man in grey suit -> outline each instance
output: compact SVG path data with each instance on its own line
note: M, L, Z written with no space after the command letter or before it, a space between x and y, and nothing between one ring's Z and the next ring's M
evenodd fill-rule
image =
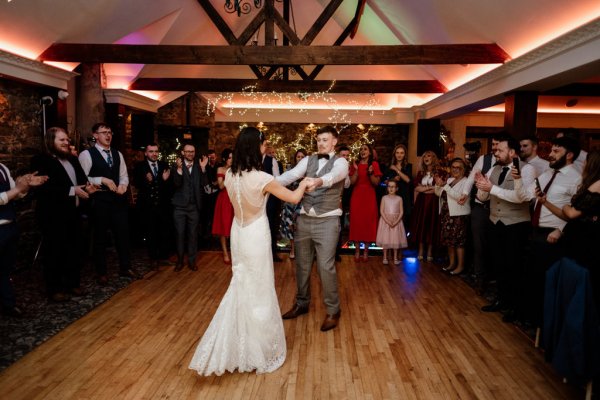
M197 271L196 260L198 241L197 237L200 213L202 206L203 187L208 183L206 172L206 166L209 160L205 155L195 163L195 145L186 142L182 149L182 158L178 158L171 174L175 190L172 200L174 208L174 221L176 232L177 262L175 272L180 271L183 267L184 247L187 247L187 252L189 263L189 269Z
M310 300L310 276L316 252L317 266L323 289L323 296L327 314L320 331L326 331L336 327L340 316L340 304L338 292L337 274L335 266L335 255L340 225L340 198L348 172L348 163L345 158L336 156L334 151L338 134L335 128L327 126L317 131L317 141L318 153L304 158L291 170L276 178L277 181L285 186L304 177L313 178L309 187L310 192L305 193L295 232L297 292L295 306L281 317L290 320L308 312Z

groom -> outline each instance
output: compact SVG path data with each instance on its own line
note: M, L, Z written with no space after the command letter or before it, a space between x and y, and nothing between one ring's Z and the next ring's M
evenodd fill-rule
M302 201L294 236L296 247L296 271L297 289L296 302L292 309L283 315L282 319L292 319L308 312L310 300L310 278L313 260L316 252L317 266L323 288L323 300L326 307L327 314L320 331L327 331L336 327L340 316L340 307L335 260L336 245L340 227L340 199L345 179L348 174L348 163L345 158L335 156L338 133L334 127L327 126L317 131L317 141L318 153L302 159L295 168L276 178L278 182L285 186L306 176L313 179Z

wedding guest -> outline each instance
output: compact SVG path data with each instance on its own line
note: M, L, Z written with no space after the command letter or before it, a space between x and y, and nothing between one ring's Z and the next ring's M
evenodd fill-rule
M122 154L118 150L111 146L113 135L112 130L108 124L101 122L91 127L95 145L81 152L79 156L79 161L91 184L101 187L91 197L91 213L93 228L93 256L98 283L105 286L108 282L106 255L108 229L112 231L119 260L120 276L136 279L137 275L132 269L130 255L128 204L125 196L129 183L127 168Z
M386 184L391 180L394 180L397 184L398 189L397 194L402 198L404 211L403 218L403 222L407 225L410 221L410 217L413 205L412 170L412 164L408 163L407 156L407 150L406 146L402 144L397 144L392 153L392 157L389 168L385 172L381 180Z
M167 163L159 160L159 146L154 143L148 143L145 148L145 159L137 163L133 172L133 182L137 190L136 206L138 210L152 268L157 268L159 260L167 259L171 240L169 236L172 223L170 205L171 188L170 169Z
M401 249L408 247L404 226L402 221L403 213L403 198L397 195L397 184L395 180L390 180L387 185L388 194L383 197L380 206L380 216L377 233L376 242L378 246L383 248L383 264L388 264L388 250L393 249L393 261L394 265L400 264L402 259Z
M420 169L415 179L415 201L413 211L411 216L410 233L410 242L418 247L418 260L423 260L425 256L428 261L433 261L433 248L438 244L440 231L439 206L438 198L435 194L434 185L434 179L439 163L438 156L432 151L425 151L422 155Z
M22 198L26 195L31 187L36 187L46 183L48 176L38 176L36 172L20 176L14 181L9 170L4 164L0 163L0 307L0 312L4 315L11 317L22 317L23 311L17 306L15 293L10 277L16 265L17 259L18 230L16 222L17 216L16 210L13 201Z
M182 146L181 157L177 159L171 173L175 190L171 202L174 208L173 212L176 234L177 262L173 271L177 272L183 269L185 251L187 248L188 266L193 272L197 270L196 260L198 244L197 233L198 235L199 216L202 209L203 193L203 188L207 184L206 167L209 159L205 156L196 161L196 150L194 144L187 143Z
M440 199L441 244L447 246L449 262L447 266L443 269L453 275L458 275L463 272L465 263L465 248L467 237L470 211L470 204L468 201L461 204L457 201L462 197L467 181L466 175L467 171L467 164L460 158L454 158L450 164L450 177L446 181L440 176L435 176L435 193Z
M368 250L371 243L375 242L377 233L378 213L375 189L379 184L382 174L379 168L378 162L373 159L373 152L371 146L367 144L363 144L360 148L359 155L359 162L353 164L349 174L353 188L350 203L350 230L349 239L355 243L355 261L360 261L360 248L361 242L364 246L362 261L368 261Z
M227 240L230 236L231 227L234 215L233 207L224 184L226 173L231 167L233 150L229 149L224 149L221 155L223 161L223 165L219 166L217 170L217 182L220 190L219 191L215 207L212 228L212 234L218 236L223 254L223 262L230 265L231 261L228 253Z
M294 232L296 220L301 207L299 204L287 203L287 202L283 204L281 223L281 229L280 229L282 237L287 238L290 244L290 248L289 259L295 259L295 255ZM298 149L294 156L292 165L289 169L294 168L300 160L307 156L306 150L302 149ZM296 181L287 186L288 189L294 190L299 186L299 181Z
M69 137L64 129L57 127L50 127L44 135L44 153L32 157L31 168L48 177L49 181L36 190L36 215L42 234L42 249L46 294L51 301L60 302L69 300L71 295L80 296L84 294L81 284L81 270L83 266L84 248L82 240L82 211L86 206L91 193L95 193L95 187L89 183L77 157L73 156L69 147Z

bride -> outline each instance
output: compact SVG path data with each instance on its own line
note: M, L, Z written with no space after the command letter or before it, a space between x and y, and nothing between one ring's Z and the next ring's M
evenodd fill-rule
M226 173L225 186L234 208L234 220L231 230L232 280L210 324L199 343L189 367L201 375L221 375L226 371L246 372L255 370L259 373L271 372L282 366L286 356L285 335L274 284L273 264L269 226L265 210L266 202L269 192L286 202L299 203L310 180L303 180L297 190L292 192L275 181L271 175L261 171L262 158L266 148L264 134L255 128L247 127L240 132L234 151L232 166Z

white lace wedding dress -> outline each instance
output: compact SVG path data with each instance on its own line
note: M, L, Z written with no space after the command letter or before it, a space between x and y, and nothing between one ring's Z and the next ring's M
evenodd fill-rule
M197 371L201 375L221 375L226 371L232 372L237 369L240 373L256 370L257 373L271 372L282 366L286 356L286 346L284 329L275 289L269 225L265 210L267 197L263 193L263 187L274 178L270 175L260 171L244 172L240 175L232 175L231 170L226 173L225 184L234 208L235 216L231 230L232 280L210 324L199 343L189 368Z

